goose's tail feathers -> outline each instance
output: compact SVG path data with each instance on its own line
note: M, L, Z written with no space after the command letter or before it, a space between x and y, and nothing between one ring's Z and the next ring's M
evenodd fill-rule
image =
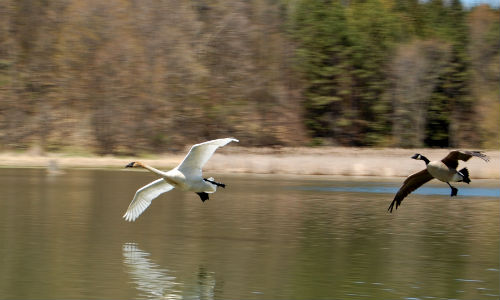
M461 174L462 176L462 181L468 184L472 181L470 180L469 176L469 172L467 168L464 168L459 171L460 176Z

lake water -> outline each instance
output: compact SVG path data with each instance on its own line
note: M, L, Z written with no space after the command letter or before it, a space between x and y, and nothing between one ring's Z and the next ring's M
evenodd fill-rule
M448 187L444 183L431 182L419 193L411 194L392 215L386 210L403 179L388 180L348 178L218 175L215 180L228 184L203 204L196 194L174 190L157 198L135 223L124 222L122 216L137 189L156 178L151 173L133 171L71 170L59 175L48 175L44 169L0 169L0 299L349 299L499 299L500 189L498 181L473 180L470 185L458 184L459 196L450 199Z

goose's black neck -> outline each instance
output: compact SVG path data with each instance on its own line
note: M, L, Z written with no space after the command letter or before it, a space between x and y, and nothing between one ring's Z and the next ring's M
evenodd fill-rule
M426 165L428 165L430 161L425 156L421 155L420 158L420 159L424 161Z

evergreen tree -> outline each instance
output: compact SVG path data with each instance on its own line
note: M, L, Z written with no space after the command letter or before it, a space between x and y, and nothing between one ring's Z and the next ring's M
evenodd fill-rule
M400 29L396 17L378 0L354 2L345 7L337 1L319 1L303 0L297 7L294 22L294 36L299 43L297 57L300 62L300 68L307 82L305 93L306 123L313 137L326 138L335 144L364 146L380 144L388 135L390 122L388 122L390 106L382 96L387 84L385 69L394 44L399 35Z
M358 121L355 125L358 131L353 145L366 146L371 146L384 143L390 131L390 105L383 95L388 86L387 67L393 52L395 42L401 38L402 29L398 18L379 0L369 0L365 1L356 1L351 4L348 11L349 33L352 45L351 51L352 68L351 72L353 80L351 106Z
M434 0L429 5L434 9L439 5L440 17L439 21L435 19L441 29L436 32L439 37L451 44L451 54L449 60L443 68L434 92L430 100L428 119L426 145L430 146L447 147L456 147L463 138L474 140L474 125L471 121L473 112L473 106L470 96L469 83L468 59L466 50L467 46L467 30L465 20L465 13L459 0L453 0L449 6L444 6L440 0Z
M346 128L349 124L346 118L346 100L350 95L350 88L351 84L348 72L349 68L348 56L350 43L348 36L344 8L338 1L332 1L303 0L299 2L293 21L292 33L299 45L297 52L298 66L306 81L304 105L306 112L306 124L312 136L321 138L334 137L341 139L347 133Z

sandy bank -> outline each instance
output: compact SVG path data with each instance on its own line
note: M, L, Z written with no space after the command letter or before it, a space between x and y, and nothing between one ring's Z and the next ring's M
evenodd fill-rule
M432 160L444 157L450 151L445 149L377 149L331 147L325 148L282 148L278 149L264 148L254 148L229 147L220 149L207 164L204 170L208 172L223 173L291 174L316 175L370 176L387 177L404 177L423 168L423 163L409 158L415 153L422 153ZM46 167L63 169L68 168L111 168L122 169L129 161L140 160L161 169L166 169L176 166L183 158L185 154L165 154L156 156L152 158L97 156L91 157L79 157L53 153L45 155L35 155L15 153L0 153L0 167ZM483 178L496 179L500 178L500 150L485 151L490 157L490 162L486 163L479 159L473 159L461 164L469 168L472 178Z

